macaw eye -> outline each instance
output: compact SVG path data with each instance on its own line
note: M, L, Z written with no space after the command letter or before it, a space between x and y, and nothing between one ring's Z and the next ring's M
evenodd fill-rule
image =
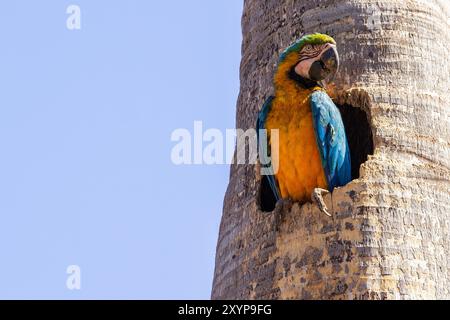
M304 50L307 51L311 51L313 48L314 47L310 44L306 44L308 45L305 45Z

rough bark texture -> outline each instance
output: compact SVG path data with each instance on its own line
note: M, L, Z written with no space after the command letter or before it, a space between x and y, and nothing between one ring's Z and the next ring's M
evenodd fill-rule
M241 87L237 108L237 128L254 128L257 112L272 89L272 79L279 52L304 33L327 32L337 40L342 65L336 80L338 103L360 107L368 113L373 135L375 151L360 168L360 177L326 198L329 207L333 209L333 218L326 218L313 204L295 205L281 214L263 213L258 209L259 173L254 165L232 165L229 187L226 194L218 244L212 298L217 299L443 299L450 299L450 123L449 13L447 0L388 0L382 1L360 0L245 0L242 23L244 39L242 48Z

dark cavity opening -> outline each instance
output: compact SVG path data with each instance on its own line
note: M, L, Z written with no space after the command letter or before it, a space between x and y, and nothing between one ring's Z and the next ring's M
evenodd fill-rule
M259 205L262 211L265 212L270 212L274 210L275 208L276 203L276 199L270 187L269 181L267 177L268 176L262 176L260 189L259 196Z
M360 108L352 106L348 104L337 105L340 111L345 128L351 156L351 170L352 180L359 178L359 170L361 165L368 160L368 155L372 155L374 152L374 148L372 132L368 117L366 112Z
M352 180L359 178L359 170L361 165L368 160L368 155L372 155L374 151L374 148L372 132L367 113L360 108L348 104L338 105L337 106L340 111L345 128L347 138L350 150L351 158L351 170ZM266 176L262 176L258 201L260 209L264 212L272 212L275 208L276 200L270 188L269 182Z

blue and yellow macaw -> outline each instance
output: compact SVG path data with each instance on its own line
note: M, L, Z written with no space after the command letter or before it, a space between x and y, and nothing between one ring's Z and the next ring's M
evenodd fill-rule
M259 135L260 155L270 155L272 174L266 174L263 178L267 179L275 200L286 199L302 202L313 200L325 214L330 215L323 199L323 195L340 186L347 184L351 179L351 159L345 130L339 110L327 94L320 82L332 76L338 71L339 59L334 39L327 35L316 33L301 38L281 54L274 79L275 94L267 99L258 116L257 123L257 133L264 129L268 139L262 139ZM273 148L270 134L274 128L278 130L278 147ZM273 170L273 163L278 163L277 170Z

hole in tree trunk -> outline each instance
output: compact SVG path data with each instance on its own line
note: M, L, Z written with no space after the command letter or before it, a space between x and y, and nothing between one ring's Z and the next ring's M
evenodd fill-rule
M267 176L262 176L260 189L259 196L259 205L262 211L265 212L270 212L274 210L275 208L276 203L276 199L270 187L270 185Z
M368 160L368 155L372 155L374 151L373 139L372 132L368 117L366 113L363 109L346 104L336 106L340 111L345 128L347 138L350 150L351 158L351 172L352 180L359 178L359 170L361 165ZM274 210L276 204L276 200L270 188L268 180L266 176L262 176L261 181L258 203L260 208L263 212L270 212Z
M368 155L372 155L374 151L372 132L368 117L365 111L360 108L351 106L350 104L336 105L340 111L345 128L351 156L351 172L352 180L359 178L359 170L361 165L368 160Z

